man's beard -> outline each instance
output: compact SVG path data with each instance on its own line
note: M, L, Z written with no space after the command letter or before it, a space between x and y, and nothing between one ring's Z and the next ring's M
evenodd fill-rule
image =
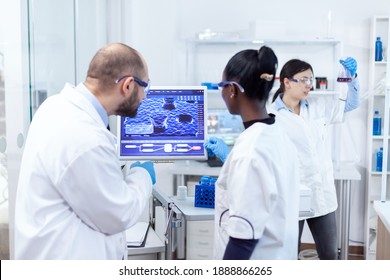
M135 92L139 89L135 89L134 91L129 98L121 103L116 111L116 115L123 116L127 116L132 118L136 117L138 109L139 106L141 102L139 101L137 92Z

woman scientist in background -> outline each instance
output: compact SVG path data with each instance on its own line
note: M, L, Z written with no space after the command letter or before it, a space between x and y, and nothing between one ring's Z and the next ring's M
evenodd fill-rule
M297 259L299 196L299 180L297 156L294 146L275 120L275 116L267 113L265 105L274 82L277 65L277 58L272 49L264 46L259 50L246 50L239 52L230 59L223 72L222 81L218 84L222 89L222 97L230 113L234 115L240 115L243 121L245 129L237 139L231 153L223 140L213 137L205 146L211 154L218 156L224 163L216 184L215 231L214 257L218 259Z
M287 62L283 67L280 74L280 87L274 95L272 108L275 112L277 122L281 124L297 148L300 165L301 184L310 188L313 194L311 207L314 211L314 216L306 220L314 239L319 259L333 260L338 259L336 221L335 212L337 208L337 200L335 188L332 161L330 149L327 145L327 126L332 123L341 122L345 113L359 107L359 85L356 73L357 64L354 58L348 58L344 61L340 61L354 78L348 85L347 99L328 100L311 99L309 93L313 84L313 70L310 64L297 59L293 59ZM304 224L303 219L299 223L299 246Z

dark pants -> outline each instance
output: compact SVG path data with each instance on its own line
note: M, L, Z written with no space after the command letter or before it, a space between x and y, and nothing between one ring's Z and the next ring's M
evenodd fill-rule
M336 223L336 218L335 211L326 215L318 217L312 218L306 220L313 237L318 255L321 260L338 260L337 228ZM299 230L298 251L300 251L301 238L304 226L305 219L304 220L299 221Z

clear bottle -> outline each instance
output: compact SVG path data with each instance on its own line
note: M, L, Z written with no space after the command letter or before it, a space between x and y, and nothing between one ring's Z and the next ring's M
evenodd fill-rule
M381 172L382 172L382 168L383 156L383 148L382 146L376 154L376 171Z
M349 71L342 65L340 65L338 74L337 78L337 82L344 83L348 83L352 81L352 77Z
M180 200L186 200L187 196L187 186L178 186L177 189L177 199Z
M381 135L382 118L381 117L379 113L379 111L375 111L373 119L373 135Z
M383 55L382 42L380 37L377 37L377 39L375 45L375 61L382 61L383 59Z

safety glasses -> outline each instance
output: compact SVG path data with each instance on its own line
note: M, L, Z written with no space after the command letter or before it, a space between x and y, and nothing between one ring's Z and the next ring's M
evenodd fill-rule
M305 86L308 85L312 86L314 82L313 83L313 78L312 78L303 77L298 79L290 78L288 79L291 81L297 83L299 83Z
M224 81L226 82L222 82L218 83L218 87L221 88L223 88L227 86L232 84L237 86L242 93L245 91L243 87L238 83L234 81Z
M145 95L148 95L150 91L150 80L147 82L145 82L138 78L132 75L126 75L116 80L115 81L116 85L117 84L122 80L129 77L133 77L135 82L139 85L144 88Z

